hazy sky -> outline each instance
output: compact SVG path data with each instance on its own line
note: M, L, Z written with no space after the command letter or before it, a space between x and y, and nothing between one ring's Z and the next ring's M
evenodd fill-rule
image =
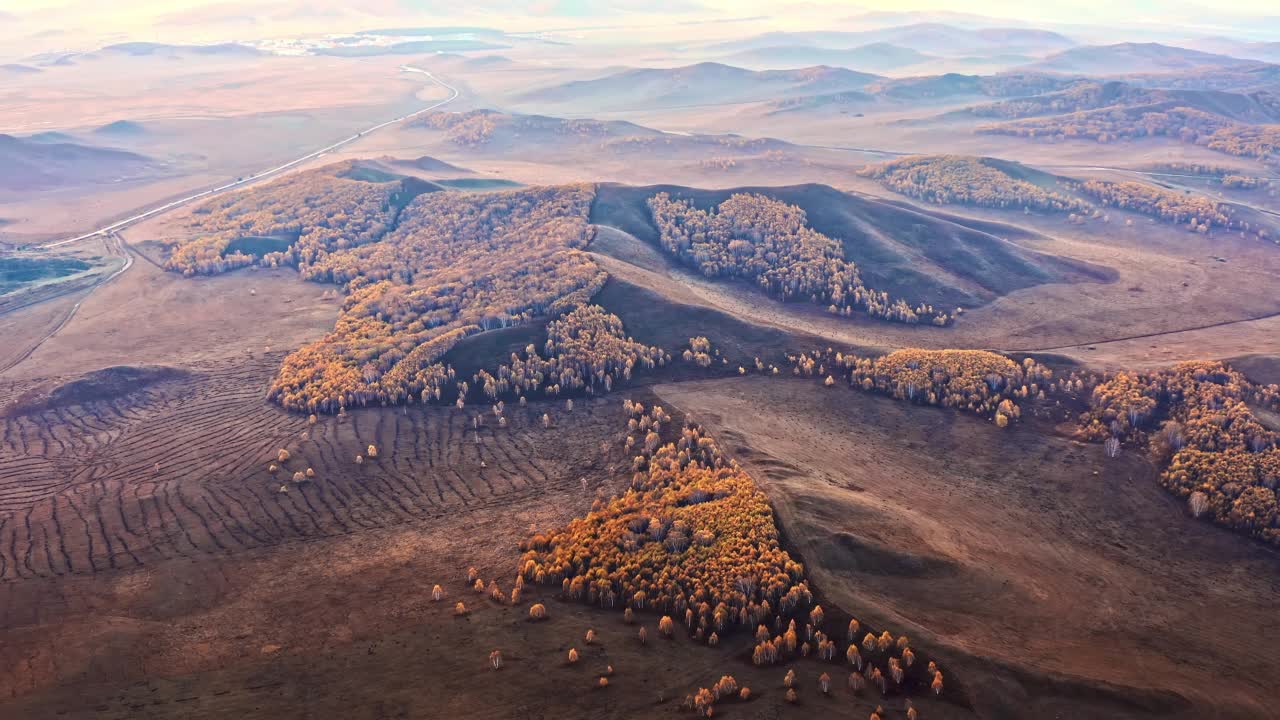
M1227 3L1192 0L1062 0L1055 2L1027 2L1023 0L971 0L961 5L930 0L629 0L538 0L530 3L505 0L135 0L0 0L0 38L12 44L70 48L105 40L135 39L170 42L244 39L293 33L347 32L389 22L427 25L468 23L518 30L607 25L633 25L653 28L655 35L673 20L703 20L766 17L751 24L787 29L841 29L848 19L872 11L963 11L1003 19L999 24L1048 24L1093 25L1117 31L1157 27L1188 36L1229 33L1279 40L1266 34L1280 31L1280 13L1275 0L1231 0Z

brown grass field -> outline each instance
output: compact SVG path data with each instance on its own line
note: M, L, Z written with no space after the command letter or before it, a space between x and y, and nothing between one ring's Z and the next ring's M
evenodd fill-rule
M470 565L509 593L524 538L588 513L594 499L621 493L633 477L622 400L661 404L677 419L663 430L673 440L684 417L699 421L768 494L788 551L799 557L828 616L904 633L948 675L945 694L913 698L922 718L1248 719L1274 717L1280 704L1279 554L1272 548L1193 517L1156 483L1160 468L1130 447L1115 459L1069 436L1077 407L1054 407L1003 430L983 419L791 377L785 355L818 349L975 348L1034 354L1062 369L1152 369L1186 359L1230 359L1256 382L1280 382L1280 253L1274 243L1216 229L1205 236L1121 210L1079 223L1060 216L909 201L857 172L889 151L997 154L1064 175L1122 180L1150 162L1221 162L1223 155L1171 141L1045 144L972 133L974 123L937 116L958 106L896 107L858 117L836 112L771 113L764 102L600 114L663 130L777 137L789 143L773 154L676 135L623 151L592 137L499 135L491 145L463 146L422 125L387 128L297 169L357 158L436 181L464 177L538 184L605 182L590 219L597 231L586 251L610 277L592 300L621 318L628 336L679 355L692 336L705 335L725 358L706 369L683 361L641 372L605 398L509 403L505 429L481 406L367 407L310 422L266 400L283 356L331 331L343 305L335 286L301 281L293 269L251 268L189 279L161 268L192 212L188 206L125 229L118 245L96 239L54 250L131 268L101 284L55 286L29 304L0 299L0 715L0 718L170 719L205 718L688 718L681 699L731 673L754 699L716 704L716 718L792 718L906 718L903 696L849 693L846 667L809 658L759 669L746 633L729 634L718 648L656 634L657 616L641 611L647 646L617 612L565 601L551 587L532 588L518 606L477 595L465 581ZM497 107L537 111L514 100L531 89L603 76L631 57L598 52L588 68L551 43L512 50L514 61L479 63L454 56L227 60L206 68L137 66L139 80L182 88L137 99L104 80L134 61L116 59L15 88L0 115L0 132L36 132L57 111L71 132L126 118L150 128L128 148L166 161L169 173L144 181L0 197L4 239L25 242L60 237L291 157L445 96L423 78L396 74L400 63L418 63L461 89L453 111ZM661 185L707 202L748 187L804 206L812 226L837 239L878 288L965 305L953 326L938 329L834 316L807 302L778 302L744 282L710 279L679 265L660 249L637 186ZM445 356L465 378L547 338L546 317L471 336ZM1252 206L1249 217L1274 227L1274 196L1261 192L1226 197ZM782 368L781 377L737 376L757 358ZM799 703L786 703L781 679L789 667L800 676ZM411 170L402 162L426 156L464 169ZM531 624L526 607L544 601L551 618ZM821 671L834 676L830 697L816 690ZM282 448L291 455L274 477L267 469ZM489 669L491 650L501 649L506 667ZM295 486L289 476L311 468L315 478ZM1232 164L1261 173L1262 164L1233 157ZM356 464L371 443L380 456Z
M1145 459L1129 454L1108 462L1101 451L1054 435L1055 418L1038 419L1006 432L985 421L802 380L746 378L658 386L657 395L711 428L769 491L789 539L808 562L816 580L838 604L927 639L969 681L982 687L983 714L1029 717L1079 716L1082 700L1090 717L1126 717L1128 713L1197 718L1207 706L1223 717L1264 717L1274 702L1274 688L1265 680L1280 669L1280 655L1257 639L1275 632L1276 552L1195 521L1159 488ZM1210 687L1202 682L1206 666L1220 673Z

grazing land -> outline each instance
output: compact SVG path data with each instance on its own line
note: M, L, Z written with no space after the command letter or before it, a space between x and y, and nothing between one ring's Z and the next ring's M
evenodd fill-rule
M1 13L0 80L0 547L0 718L742 718L1254 720L1280 708L1280 309L1280 54L1261 38L1269 20L1221 18L1223 37L1189 40L1146 7L1141 38L1122 17L1106 28L948 12L909 10L831 17L831 8L787 3L727 20L711 8L547 8L486 12L487 28L445 9L429 28L400 4L318 2L253 18L199 2L151 19L165 43L117 28L140 6L98 18L104 29L43 28L62 11Z

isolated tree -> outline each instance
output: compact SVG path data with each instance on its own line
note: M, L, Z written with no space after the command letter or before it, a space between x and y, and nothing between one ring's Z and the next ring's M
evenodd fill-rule
M849 663L860 671L863 665L863 660L857 646L853 644L850 644L847 649L846 656Z
M798 702L798 697L795 688L787 689L785 694L785 698L788 703L794 704Z
M669 638L672 636L674 629L674 624L672 620L669 616L663 615L659 622L658 628L660 633L664 636Z
M373 459L378 457L378 450L376 446L370 443L367 448L366 453L367 457Z
M536 621L540 621L547 618L547 609L542 603L536 603L529 608L528 617L529 615L530 620Z
M877 645L875 636L868 631L864 636L861 644L863 649L869 652L874 651Z
M692 702L693 708L698 715L702 717L711 717L713 713L713 705L716 698L712 691L706 688L700 688L694 696Z
M575 648L570 648L568 652L567 660L569 664L573 664L577 662L579 658L579 654Z
M454 610L454 614L458 616L466 615L468 611L463 602L459 601L461 602L456 603Z
M716 699L730 697L738 692L738 686L736 680L730 675L723 675L713 688L713 694Z
M642 646L647 644L647 631L645 627L641 626L638 633L638 638Z
M1198 518L1203 515L1208 508L1208 495L1201 491L1195 491L1189 496L1188 503L1189 509L1193 516Z
M882 633L877 640L877 649L882 652L887 651L893 644L893 637L887 630L882 632Z
M278 451L277 456L277 460L281 463L287 462L290 458L290 454L287 450L282 448Z
M486 588L484 581L481 579L477 578L474 583L473 586L474 591L478 594L482 594L485 592Z
M584 640L587 645L593 644L596 636L593 629L587 629Z
M444 596L444 592L442 587L438 584L433 586L432 593L432 597L433 601L438 601L442 600Z
M362 465L364 462L364 456L360 455L355 455L354 461L356 465Z
M503 657L501 651L494 649L489 656L489 660L491 667L495 670L500 669L503 665Z
M818 679L820 689L825 694L829 694L830 688L830 677L827 672L823 672Z
M795 686L796 682L796 676L793 669L789 669L784 677L783 686L787 688L791 688Z

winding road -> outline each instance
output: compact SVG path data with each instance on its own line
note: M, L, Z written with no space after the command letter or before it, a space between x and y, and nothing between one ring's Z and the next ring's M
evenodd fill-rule
M53 248L79 242L98 236L105 236L107 249L117 249L124 262L122 266L99 280L85 290L83 296L73 305L60 323L22 354L0 366L0 375L23 362L44 344L70 323L85 300L98 288L113 280L132 267L135 258L119 235L119 231L136 223L202 199L209 198L228 191L241 189L275 176L295 167L345 146L383 128L406 121L441 107L457 98L460 92L428 71L405 64L400 71L425 75L432 81L450 91L448 97L418 110L373 126L325 147L280 165L186 197L171 201L87 233L41 245L42 248ZM60 293L45 299L53 299L64 294Z

